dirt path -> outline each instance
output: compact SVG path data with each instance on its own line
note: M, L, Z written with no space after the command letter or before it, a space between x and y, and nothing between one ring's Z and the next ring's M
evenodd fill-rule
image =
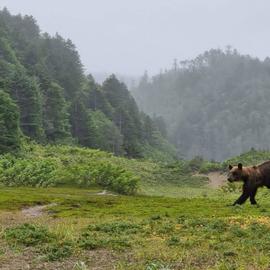
M111 193L106 190L102 190L104 191L95 194L93 195L97 195L110 196L119 196L116 194Z
M39 217L43 215L47 208L52 207L58 205L55 203L50 203L52 204L42 205L38 205L30 207L25 208L21 210L21 213L26 217L34 218ZM109 196L116 196L118 195L109 192L105 190L102 191L102 192L91 194L92 195Z
M199 176L208 177L209 181L209 182L208 186L215 189L219 188L227 183L227 179L226 175L218 171L214 171L216 172L211 172L207 174L197 174L194 176Z
M50 203L52 204L43 205L39 205L35 206L22 209L21 213L26 217L33 217L31 218L39 217L43 215L45 210L49 207L56 206L56 203Z
M209 179L209 186L212 188L219 188L224 185L227 181L227 179L226 175L219 172L211 172L207 174L207 176Z

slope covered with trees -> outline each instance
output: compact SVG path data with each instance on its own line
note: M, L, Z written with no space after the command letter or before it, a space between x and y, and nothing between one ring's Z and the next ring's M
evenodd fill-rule
M146 73L141 79L139 86L134 90L134 94L141 109L150 115L162 116L167 124L170 139L177 147L181 154L189 158L199 155L209 159L222 160L249 150L250 148L261 149L269 149L270 143L270 61L268 57L263 61L246 55L242 55L228 47L225 51L219 50L210 50L190 61L175 62L173 68L149 79Z
M71 40L65 40L58 33L54 36L41 32L34 18L30 16L12 15L4 8L0 13L0 89L7 94L0 93L0 107L7 106L13 111L13 125L19 124L19 128L10 135L14 143L14 148L18 147L17 133L20 133L40 143L78 144L87 147L100 149L129 157L158 157L162 159L173 159L175 154L174 149L164 137L164 131L160 129L153 119L140 112L135 101L124 84L112 75L101 85L97 84L91 75L85 75L82 63L75 46ZM9 112L0 112L0 123L6 123ZM5 145L7 138L3 135L0 139L0 145Z

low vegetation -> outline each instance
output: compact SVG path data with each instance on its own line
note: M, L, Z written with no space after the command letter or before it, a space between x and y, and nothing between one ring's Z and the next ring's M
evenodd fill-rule
M193 161L189 162L183 161L169 165L143 160L128 159L114 156L110 153L105 152L98 150L67 146L57 146L53 145L43 146L31 143L25 145L24 150L17 156L8 154L0 156L0 181L3 185L10 186L25 186L38 187L65 186L89 187L98 186L122 194L133 194L137 192L142 192L149 187L157 185L169 186L173 185L198 187L203 185L207 182L207 178L195 177L191 177L197 168L193 167Z
M16 252L17 256L22 253L31 253L30 257L23 258L31 265L38 265L47 262L52 264L59 263L70 265L60 269L72 269L76 266L91 269L102 265L102 269L130 269L147 270L152 269L248 269L267 269L270 262L268 254L270 222L270 212L269 195L267 190L261 190L258 195L261 206L255 207L248 204L237 207L228 206L237 194L217 191L215 195L208 197L198 196L192 199L184 198L180 193L178 198L139 196L102 196L96 195L98 190L87 189L55 188L49 188L45 194L42 188L0 188L0 200L2 209L18 210L28 204L45 203L58 203L49 208L49 215L29 220L18 225L22 219L16 210L10 214L16 222L2 223L0 235L2 239L3 253L0 257L0 266L10 256L10 252ZM96 253L100 258L95 260Z
M226 185L220 189L211 189L208 185L208 178L202 174L217 170L221 171L225 169L228 163L242 162L247 165L259 163L268 158L269 152L251 151L223 163L209 162L197 157L189 161L182 160L169 164L116 157L109 153L96 150L66 146L43 146L31 143L25 145L19 155L2 155L0 161L0 178L2 185L0 189L0 242L2 247L0 251L0 267L6 267L15 255L21 264L29 265L34 269L39 269L46 264L46 269L91 269L99 267L103 269L135 270L220 269L266 269L270 264L267 248L270 243L268 235L270 230L269 193L266 188L258 191L258 201L261 206L252 206L248 204L232 208L231 203L240 194L236 185ZM44 214L39 217L24 217L20 210L35 205L48 205L48 214ZM103 189L113 190L115 194L99 195ZM23 257L19 254L28 254ZM118 194L130 194L130 196Z

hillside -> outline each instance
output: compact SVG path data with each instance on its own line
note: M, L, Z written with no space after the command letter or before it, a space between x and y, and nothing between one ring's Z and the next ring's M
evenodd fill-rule
M226 51L212 49L189 61L175 62L173 68L151 78L144 74L139 85L133 92L141 109L150 115L163 117L167 126L169 137L184 157L191 158L198 155L210 160L223 160L240 154L253 148L258 149L269 149L270 141L270 116L269 104L270 100L270 62L268 57L263 61L248 55L242 55L229 47Z
M218 189L208 186L207 178L194 176L200 169L221 170L229 162L243 161L247 166L270 157L270 152L251 151L224 163L209 163L197 158L190 161L181 161L167 166L146 161L117 157L105 152L83 148L66 146L42 146L34 144L28 144L20 155L16 157L9 154L2 156L0 162L0 252L0 268L12 270L32 268L31 269L101 270L119 269L139 270L226 269L267 269L270 262L268 254L270 217L269 190L260 188L257 196L260 206L253 206L248 203L235 207L230 206L240 192L238 188L226 188ZM129 196L119 194L134 191L131 187L136 189L137 195Z
M145 114L140 112L135 101L124 83L120 82L115 75L109 76L102 85L96 83L91 75L84 73L84 68L77 50L71 40L65 40L58 34L51 36L46 33L41 33L38 24L32 16L11 15L7 9L2 9L0 13L0 120L3 132L0 138L0 154L4 152L13 151L19 148L21 137L28 137L40 143L65 144L73 144L108 151L121 156L158 159L171 161L176 157L174 148L161 133L158 123ZM6 110L7 106L10 110L7 114Z
M200 191L196 188L204 188L207 183L207 178L203 177L194 177L192 176L198 168L193 165L192 161L181 161L168 165L145 160L129 159L122 157L117 157L110 153L93 149L79 147L52 145L44 146L32 143L23 144L23 148L18 155L6 154L0 156L0 185L19 187L78 187L83 188L96 187L112 191L117 193L130 195L135 194L160 195L174 196L178 192L182 192L182 188L194 188L194 191Z

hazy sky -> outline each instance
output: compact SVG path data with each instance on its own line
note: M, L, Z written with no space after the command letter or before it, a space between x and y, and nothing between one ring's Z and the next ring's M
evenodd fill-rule
M31 14L36 18L42 30L54 34L58 31L64 38L69 38L76 44L86 70L90 72L111 72L134 75L141 75L146 69L152 74L158 72L162 68L170 67L174 59L183 60L192 58L210 48L223 48L229 44L236 48L242 53L263 58L270 55L270 0L264 0L75 0L0 0L0 8L5 6L13 13Z

